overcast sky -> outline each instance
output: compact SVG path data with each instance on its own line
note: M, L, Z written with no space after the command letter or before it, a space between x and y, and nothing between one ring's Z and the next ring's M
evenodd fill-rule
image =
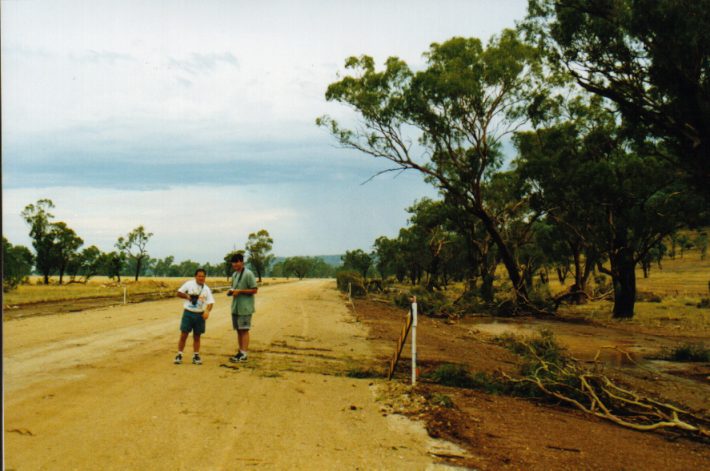
M337 147L328 133L313 123L323 113L345 121L353 116L345 106L324 101L326 86L336 80L348 55L373 55L379 67L388 56L398 56L415 68L423 65L422 53L432 44L456 36L478 37L484 40L525 16L526 0L412 1L126 1L2 0L2 150L3 234L14 244L31 245L27 227L19 214L26 205L45 197L54 201L56 220L63 220L89 244L111 251L117 238L141 224L155 234L148 246L151 256L216 263L232 248L243 248L248 233L266 228L275 240L273 252L280 256L334 254L357 248L369 250L376 236L393 236L407 223L405 208L421 197L436 194L416 173L385 174L362 186L363 181L388 166L370 157Z

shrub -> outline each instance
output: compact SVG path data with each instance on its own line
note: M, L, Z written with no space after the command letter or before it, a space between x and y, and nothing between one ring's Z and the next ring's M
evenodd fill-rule
M443 293L436 291L428 291L424 288L420 286L416 286L411 289L409 293L401 293L395 297L394 301L397 306L408 310L411 305L411 296L417 296L417 313L432 317L445 316L448 314L441 309L447 304L447 299Z
M444 363L436 368L433 372L423 375L426 378L431 380L436 383L448 386L455 387L481 390L490 393L499 393L505 391L505 385L496 379L482 372L478 372L473 375L471 375L465 366L458 364Z
M340 291L347 293L349 285L351 286L351 294L355 297L363 297L366 295L366 291L362 277L358 272L345 270L337 273L336 278L337 286Z
M598 274L594 276L595 288L593 294L594 296L598 296L607 293L611 290L611 285L609 279L609 277L603 274Z
M662 358L670 361L687 362L710 362L710 349L706 348L703 343L686 343L670 349L665 349L662 355Z
M345 376L352 378L377 378L384 377L383 372L376 370L372 368L353 368L346 371Z
M551 312L555 310L556 306L555 301L552 295L548 284L538 283L528 293L528 299L533 306L539 309L549 311Z
M559 344L551 331L546 329L540 329L536 335L529 338L520 339L515 336L510 334L497 337L493 341L504 346L514 353L523 357L524 362L521 368L521 373L526 376L530 374L540 366L540 360L562 367L568 363L569 359L565 348Z
M658 303L662 302L662 297L652 292L641 291L637 291L636 296L636 301L641 302L649 302Z
M444 394L438 393L434 393L431 398L430 401L432 404L447 408L453 408L454 405L452 399L448 396Z

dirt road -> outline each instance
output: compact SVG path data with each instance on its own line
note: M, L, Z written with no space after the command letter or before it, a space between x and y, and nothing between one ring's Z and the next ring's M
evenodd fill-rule
M177 299L4 322L5 469L234 469L248 467L279 469L431 469L433 459L426 452L433 445L423 429L395 415L384 415L377 399L379 382L345 377L347 370L369 366L376 353L365 340L366 330L354 321L335 290L333 281L315 280L261 288L258 295L249 362L235 366L227 361L237 345L229 316L229 299L220 294L202 342L203 366L190 365L191 338L188 343L185 365L173 365L181 306Z

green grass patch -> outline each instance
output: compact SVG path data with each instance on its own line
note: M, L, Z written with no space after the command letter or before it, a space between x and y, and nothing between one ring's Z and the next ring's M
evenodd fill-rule
M351 368L345 372L345 376L352 378L380 378L384 377L384 373L373 368Z
M681 362L710 362L710 348L708 348L702 343L685 343L675 347L666 349L662 353L662 358L665 360Z
M433 393L430 399L430 403L434 405L443 407L448 408L453 408L454 406L453 400L447 395L439 393Z
M454 387L479 390L495 394L504 392L506 386L495 378L483 372L478 372L471 374L465 366L459 364L445 363L440 365L431 372L421 375L425 378L442 385Z

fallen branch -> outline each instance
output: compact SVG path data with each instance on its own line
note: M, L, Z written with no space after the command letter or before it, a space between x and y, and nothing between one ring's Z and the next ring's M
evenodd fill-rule
M526 373L523 377L515 378L502 371L498 373L512 385L531 384L545 395L572 406L586 413L612 422L624 427L640 431L672 430L687 437L706 441L710 440L710 420L696 415L679 407L649 398L616 384L609 378L603 374L603 367L598 361L600 352L594 357L595 369L587 369L578 361L568 356L558 356L555 361L544 359L545 353L538 351L531 341L523 340L516 340L518 346L517 350L530 362L525 369ZM630 361L637 364L628 353L616 347L604 347L614 348L627 356Z

